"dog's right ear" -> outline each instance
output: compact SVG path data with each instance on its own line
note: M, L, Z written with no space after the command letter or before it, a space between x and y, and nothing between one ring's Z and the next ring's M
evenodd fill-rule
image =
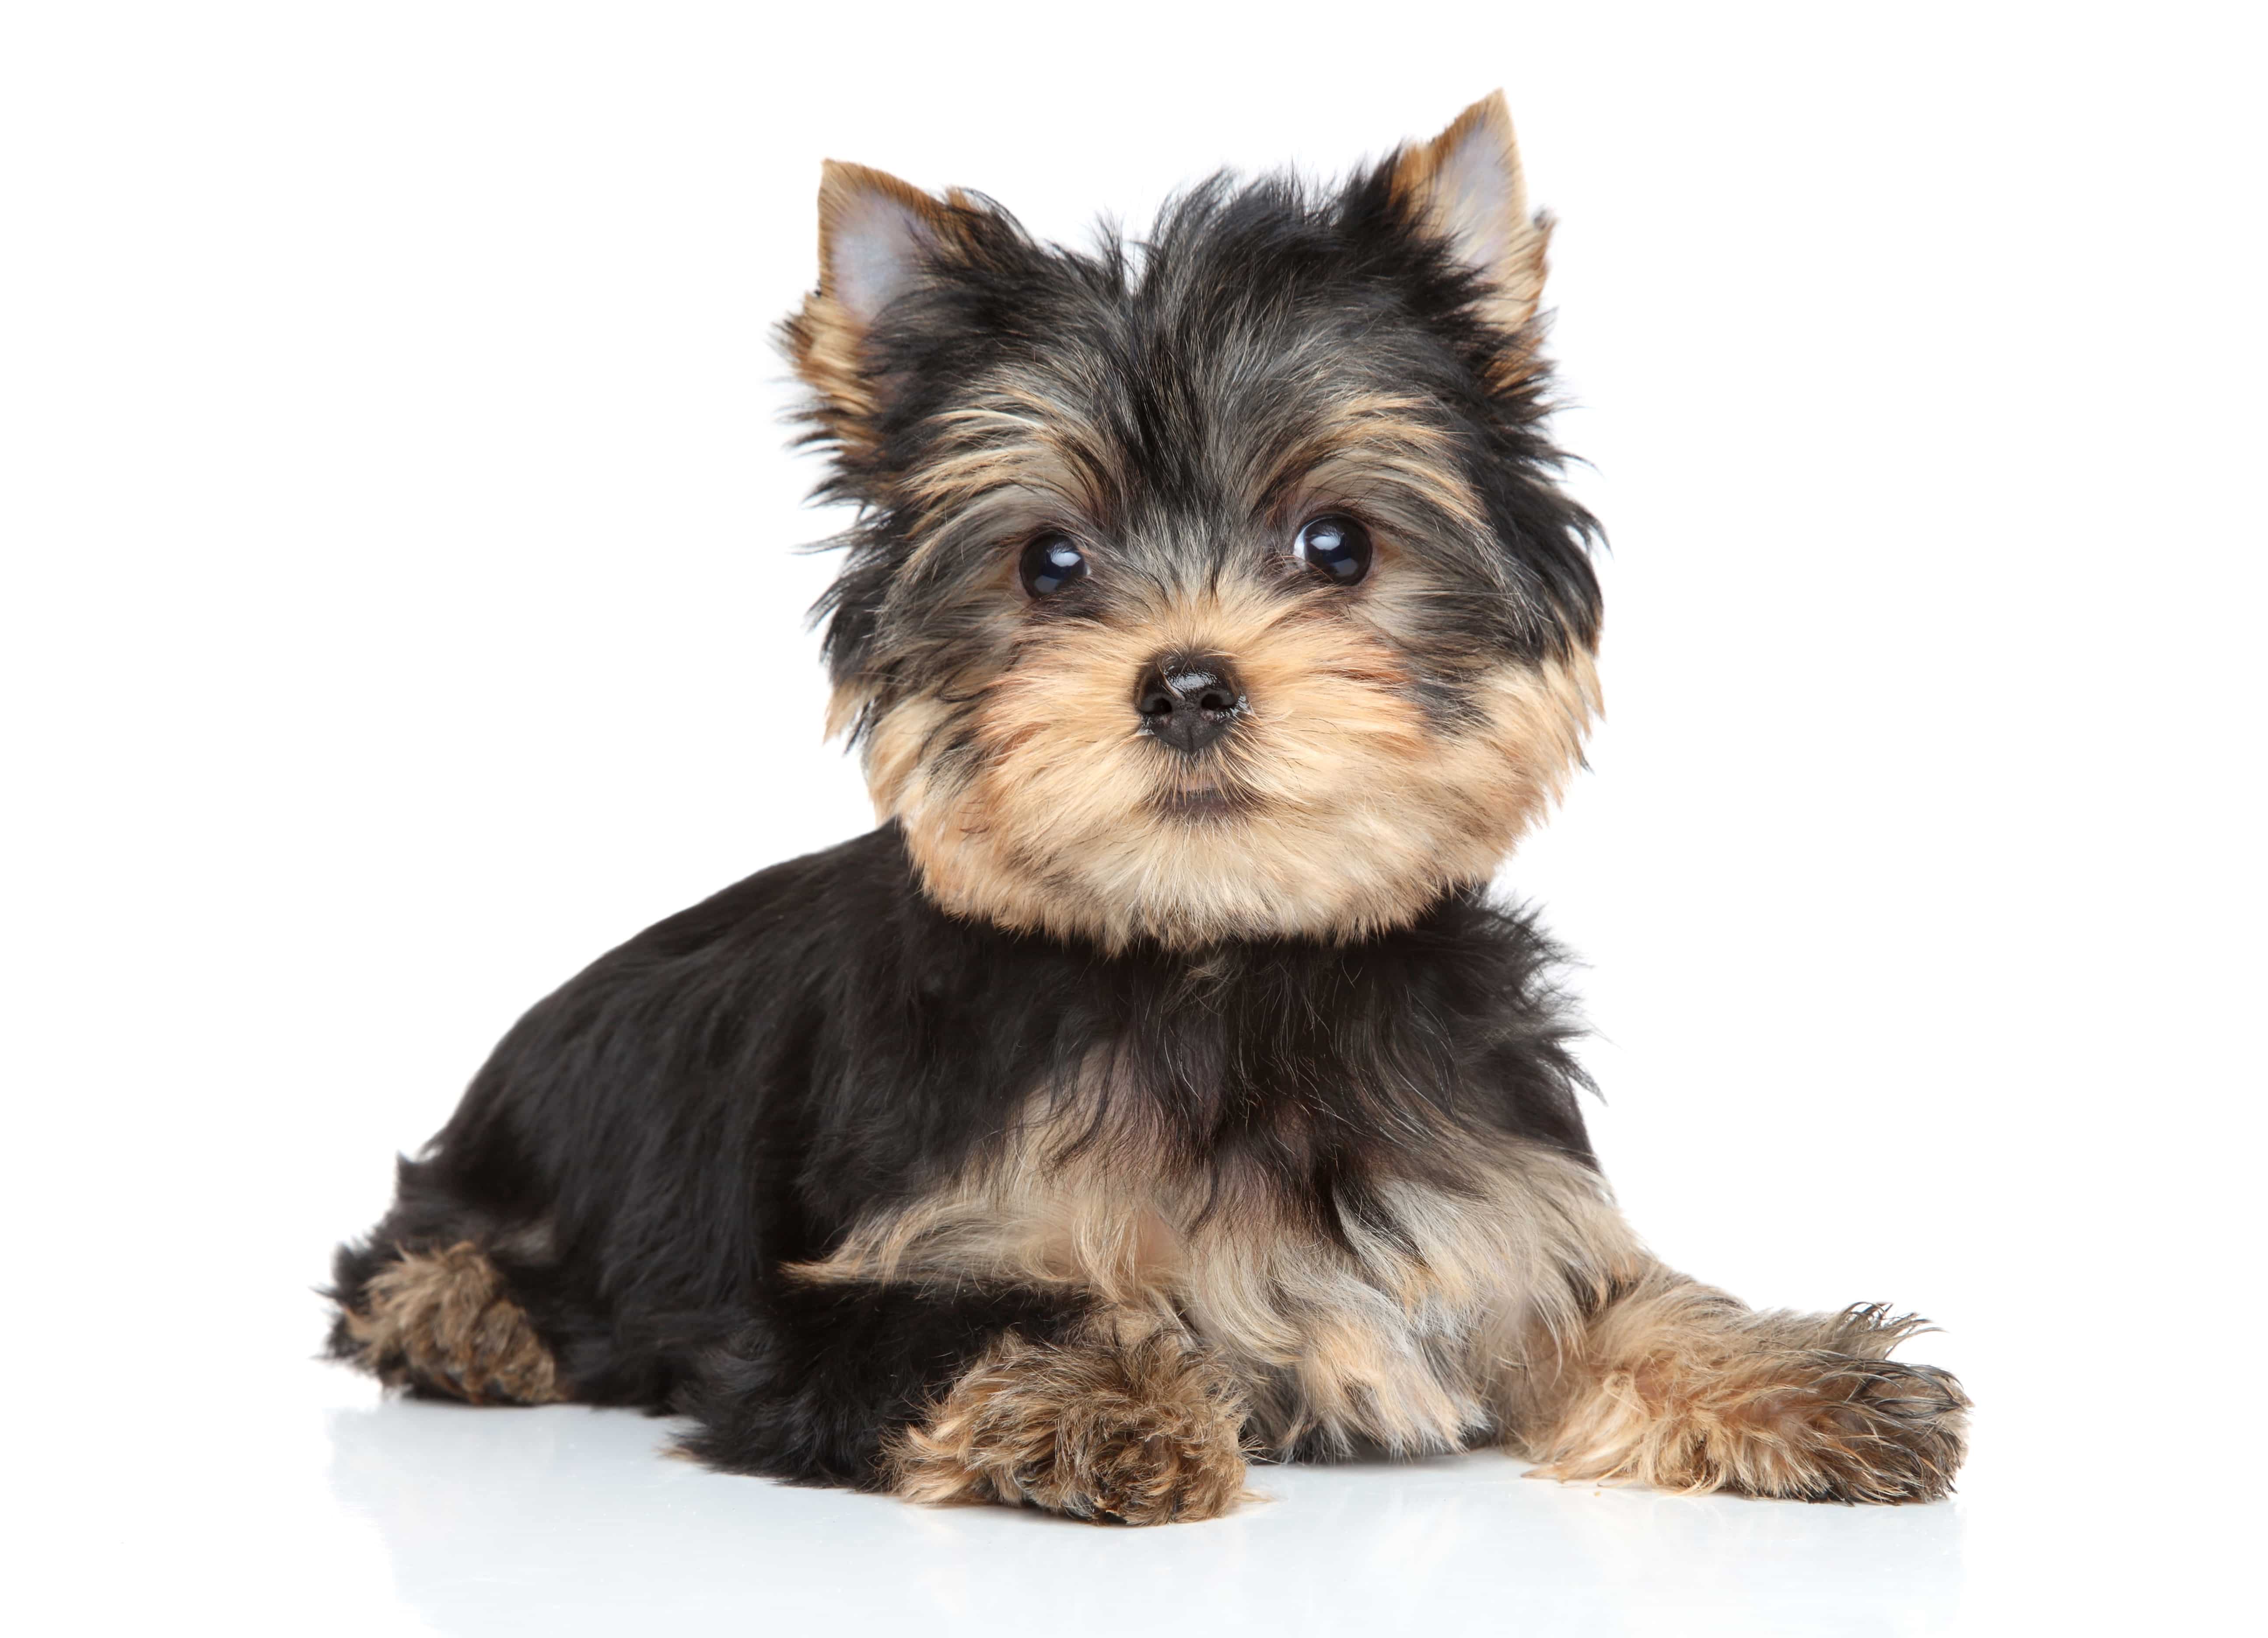
M830 159L823 163L819 203L820 297L832 304L845 322L863 330L920 277L924 260L933 254L945 232L948 206L901 180L874 169Z
M822 167L819 202L819 284L784 328L785 343L798 373L817 395L815 419L846 454L855 454L869 445L884 393L867 354L867 339L874 325L893 302L916 284L950 231L954 207L891 175L864 166L828 159Z

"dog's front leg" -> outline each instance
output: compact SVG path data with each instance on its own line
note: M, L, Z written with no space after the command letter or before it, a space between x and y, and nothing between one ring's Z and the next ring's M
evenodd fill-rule
M1210 1518L1228 1511L1244 1495L1246 1406L1237 1385L1216 1354L1169 1319L1123 1309L1099 1309L1051 1339L1005 1334L955 1378L924 1416L893 1440L887 1464L894 1490L915 1501L1025 1502L1075 1517L1141 1524Z
M1526 1385L1525 1442L1548 1478L1629 1479L1688 1493L1718 1491L1823 1502L1903 1503L1946 1494L1964 1452L1967 1397L1947 1372L1885 1358L1922 1323L1866 1306L1824 1316L1759 1311L1656 1264L1617 1282L1577 1335L1537 1347Z
M893 1492L920 1502L993 1502L1032 1505L1074 1517L1142 1524L1211 1517L1228 1510L1243 1495L1245 1406L1233 1378L1213 1353L1168 1319L1051 1292L858 1282L787 1287L726 1348L711 1356L681 1406L699 1425L683 1443L688 1453L722 1469Z

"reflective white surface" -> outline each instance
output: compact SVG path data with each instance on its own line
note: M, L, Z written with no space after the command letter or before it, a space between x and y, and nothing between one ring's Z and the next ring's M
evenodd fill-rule
M2230 1499L2127 1473L2031 1463L2008 1439L1987 1439L1954 1502L1875 1510L1671 1495L1526 1479L1517 1461L1491 1451L1412 1464L1256 1469L1260 1501L1222 1520L1144 1530L1093 1526L1002 1508L924 1509L881 1498L718 1475L664 1455L672 1424L619 1411L482 1409L394 1399L337 1368L309 1362L232 1379L219 1371L149 1420L154 1460L137 1467L78 1465L79 1497L41 1509L47 1538L27 1559L35 1630L149 1630L188 1618L216 1631L489 1635L799 1631L970 1633L1124 1630L1168 1619L1177 1633L1415 1634L1489 1631L1621 1634L1910 1634L2139 1630L2174 1603L2210 1595L2176 1557L2232 1530ZM51 1419L33 1437L67 1449L74 1429ZM2029 1438L2021 1414L1999 1420L2018 1441Z
M2254 1535L2253 1507L2207 1450L2162 1465L2115 1460L2064 1435L2110 1381L2071 1379L2012 1403L2012 1379L1971 1351L1983 1385L1997 1403L1956 1500L1924 1508L1860 1509L1679 1496L1526 1479L1519 1462L1491 1451L1412 1464L1256 1469L1259 1501L1221 1520L1143 1530L1094 1526L1000 1508L921 1509L893 1500L716 1474L665 1455L669 1421L579 1407L484 1409L387 1398L368 1381L327 1364L188 1361L178 1389L151 1395L122 1424L122 1386L89 1413L25 1416L11 1452L26 1475L4 1603L12 1632L596 1635L788 1632L980 1634L1136 1630L1168 1621L1175 1634L1850 1634L1854 1636L2244 1631L2234 1576Z
M1962 1601L1963 1512L1959 1505L1875 1511L1683 1498L1524 1480L1520 1464L1492 1452L1409 1465L1259 1469L1256 1487L1270 1498L1218 1522L1141 1531L1087 1525L995 1507L923 1510L885 1499L720 1477L656 1455L666 1426L630 1414L563 1407L494 1413L397 1401L325 1413L328 1487L339 1516L376 1525L401 1613L449 1634L696 1630L856 1612L879 1630L997 1632L1004 1625L1102 1631L1142 1621L1144 1600L1171 1601L1177 1631L1392 1634L1507 1627L1550 1631L1903 1634L1945 1630Z

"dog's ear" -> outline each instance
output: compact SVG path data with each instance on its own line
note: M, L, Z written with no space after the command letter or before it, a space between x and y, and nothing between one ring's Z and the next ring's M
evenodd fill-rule
M865 329L919 277L924 257L934 253L946 228L947 205L902 181L869 167L829 159L823 163L819 203L820 295L834 303L846 321Z
M1404 151L1393 160L1393 188L1396 200L1413 222L1446 242L1457 261L1482 277L1488 318L1509 330L1520 330L1535 314L1543 285L1550 226L1548 217L1528 215L1523 175L1510 114L1499 90L1469 107L1433 142Z
M867 337L884 312L923 277L925 266L950 233L954 207L889 174L860 166L831 160L823 163L819 199L819 278L817 287L784 328L785 343L798 373L818 396L814 417L848 454L867 446L884 392L866 355Z

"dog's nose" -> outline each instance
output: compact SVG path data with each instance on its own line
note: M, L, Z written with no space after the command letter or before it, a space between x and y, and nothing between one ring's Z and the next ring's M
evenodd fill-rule
M1227 733L1245 705L1244 696L1227 661L1215 655L1161 657L1147 669L1138 686L1135 703L1147 733L1184 755L1197 754Z

